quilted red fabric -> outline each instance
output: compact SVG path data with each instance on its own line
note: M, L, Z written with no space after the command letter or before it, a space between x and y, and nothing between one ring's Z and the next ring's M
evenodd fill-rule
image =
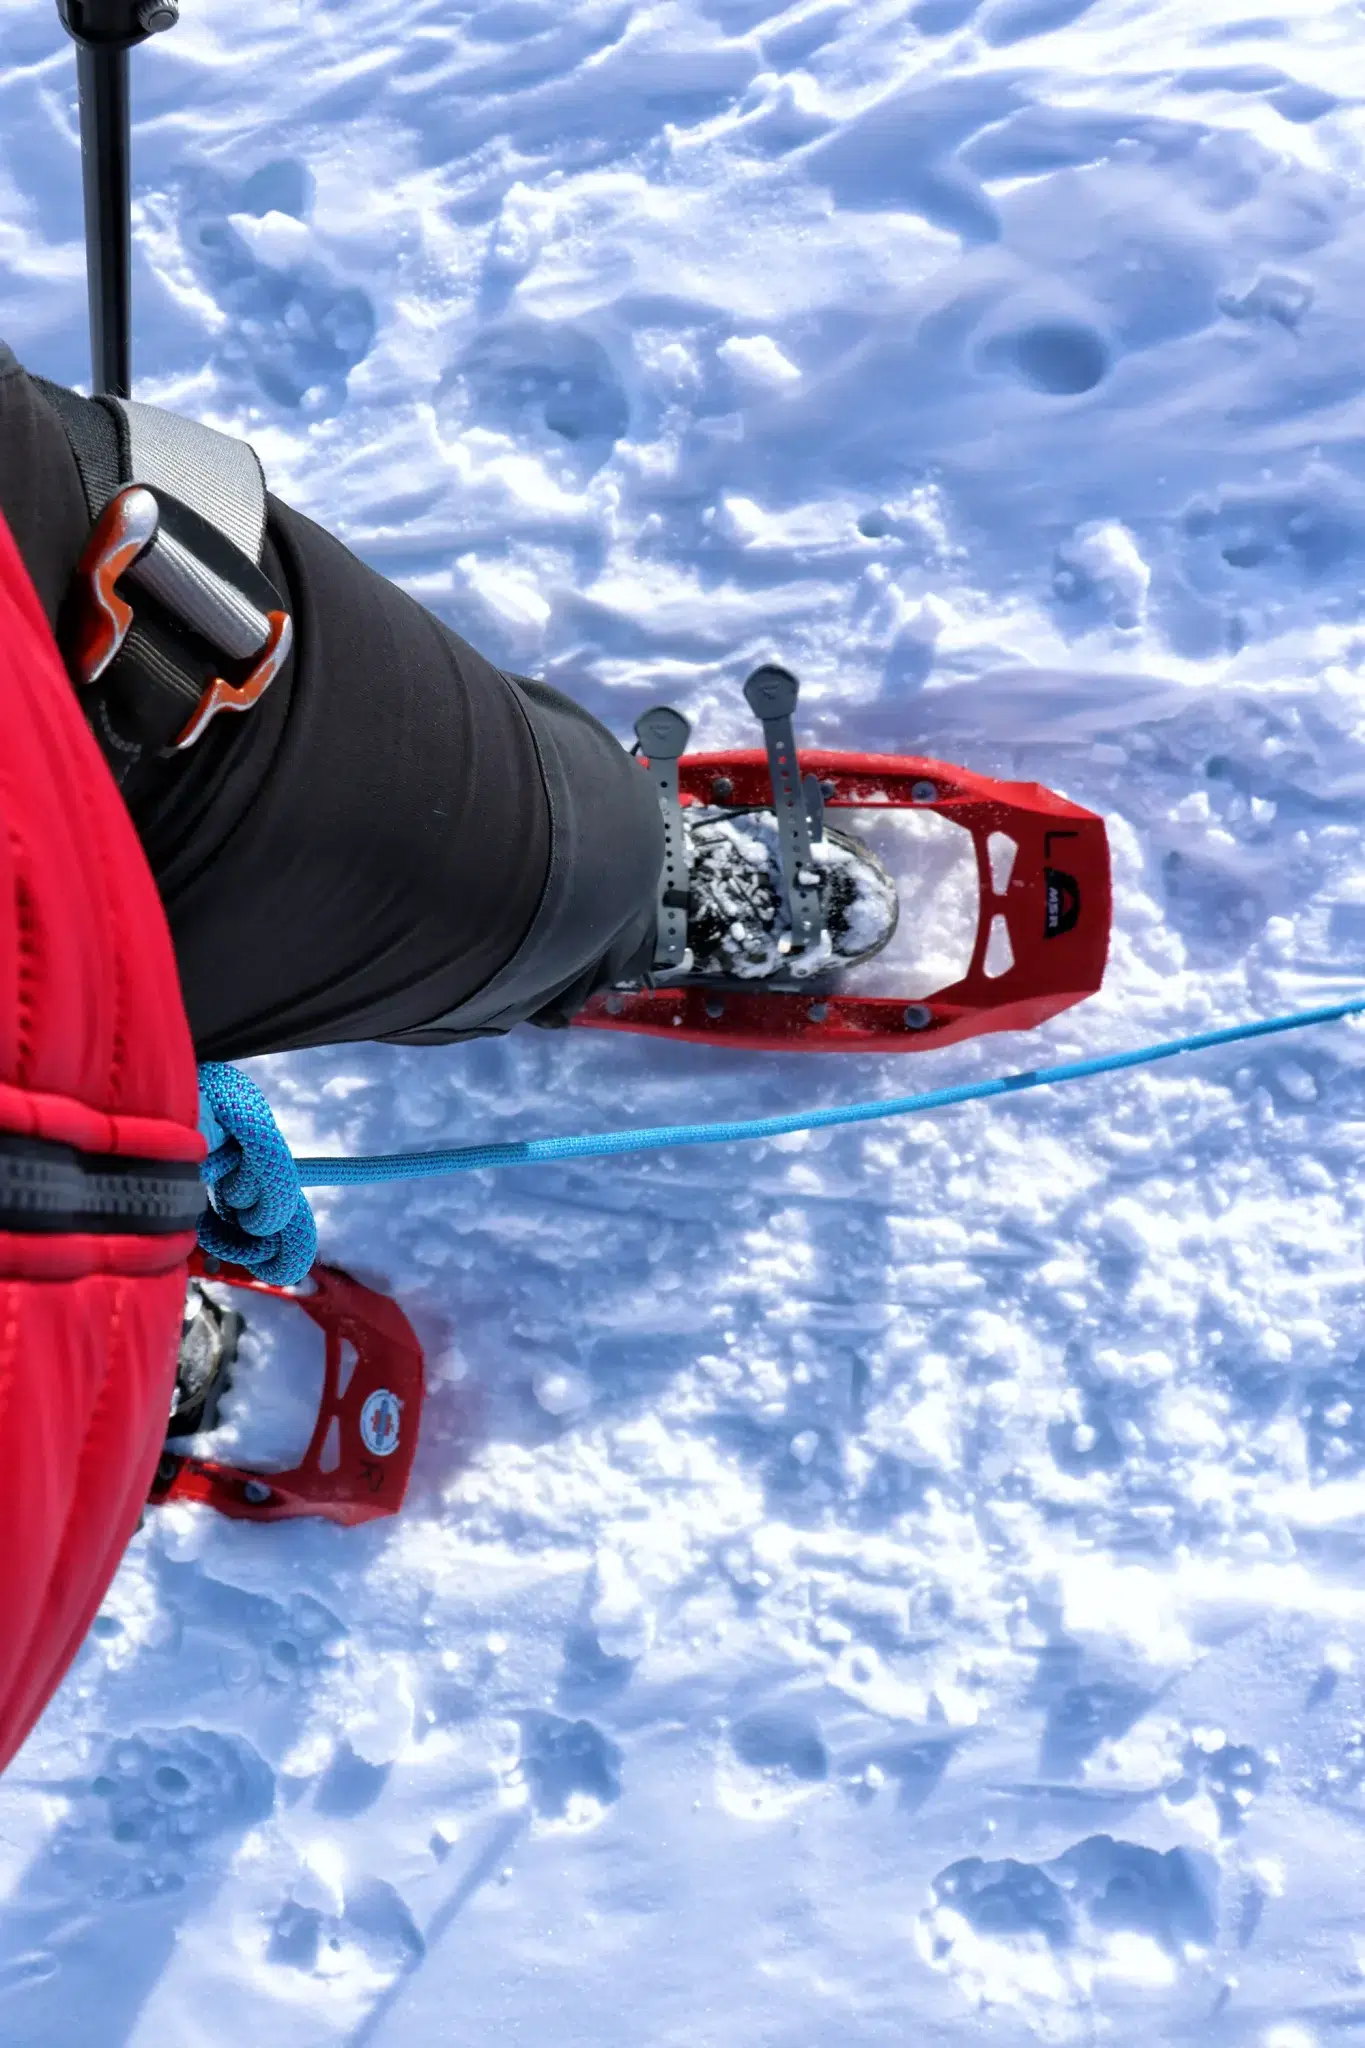
M87 1152L196 1163L202 1158L195 1061L166 920L131 822L83 717L10 532L0 517L0 1131L53 1140ZM138 1521L162 1444L172 1389L192 1235L41 1235L0 1228L0 1769L12 1758L75 1655Z

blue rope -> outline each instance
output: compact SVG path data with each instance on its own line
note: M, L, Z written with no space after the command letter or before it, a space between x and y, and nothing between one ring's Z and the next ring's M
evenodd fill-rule
M207 1253L250 1269L258 1278L276 1285L296 1285L307 1275L317 1253L316 1226L292 1156L276 1124L269 1103L255 1083L235 1067L220 1062L199 1065L200 1127L211 1148L199 1171L208 1185L209 1203L198 1224L198 1242Z
M1201 1033L1124 1052L884 1100L733 1122L670 1125L627 1131L355 1158L315 1157L296 1161L301 1187L342 1186L501 1167L603 1157L678 1146L755 1140L927 1111L1124 1070L1180 1055L1335 1021L1365 1012L1365 996L1322 1008Z

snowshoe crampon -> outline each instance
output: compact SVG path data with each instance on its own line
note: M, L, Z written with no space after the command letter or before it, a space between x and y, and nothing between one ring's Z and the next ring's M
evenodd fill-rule
M417 1338L398 1304L337 1268L317 1263L302 1288L279 1288L196 1251L190 1259L191 1286L171 1428L178 1435L213 1426L219 1399L231 1376L237 1333L250 1316L250 1294L264 1294L292 1301L322 1330L325 1340L324 1387L318 1416L305 1457L292 1471L267 1472L165 1452L149 1497L153 1505L190 1500L206 1503L229 1517L267 1522L312 1515L350 1526L394 1514L402 1505L416 1448L424 1388L423 1356ZM201 1277L242 1291L240 1310L225 1310L195 1285Z
M636 733L664 815L666 848L654 973L648 985L602 991L574 1018L574 1025L768 1049L827 1051L918 1051L987 1033L1033 1028L1100 989L1107 956L1112 909L1108 845L1103 819L1038 784L996 781L928 757L796 749L790 721L798 686L788 672L770 665L750 676L745 693L764 725L767 749L686 754L687 720L662 707L641 717ZM767 841L779 836L783 933L767 965L721 972L701 874L691 864L716 820L762 819ZM941 985L924 985L923 960L902 966L930 912L922 885L917 901L915 832L924 830L924 813L943 821L933 855L947 839L968 882L959 910L955 961ZM844 959L837 929L830 933L832 865L824 821L839 813L835 842L856 848L865 833L869 903L889 870L899 898L883 933ZM890 855L898 818L919 813Z

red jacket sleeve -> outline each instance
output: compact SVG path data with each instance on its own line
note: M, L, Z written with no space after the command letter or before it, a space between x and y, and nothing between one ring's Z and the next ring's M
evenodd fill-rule
M70 1158L89 1176L92 1160L198 1163L205 1149L197 1128L197 1074L170 938L151 875L122 802L83 717L9 529L0 518L0 1159L9 1193L0 1213L0 1766L10 1761L73 1658L135 1528L163 1440L174 1375L192 1230L92 1226L90 1217L25 1213L26 1161L58 1174Z

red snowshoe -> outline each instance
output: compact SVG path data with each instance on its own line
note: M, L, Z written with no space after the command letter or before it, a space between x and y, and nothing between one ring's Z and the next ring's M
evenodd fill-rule
M424 1388L423 1357L417 1338L398 1304L336 1268L316 1263L303 1288L278 1288L196 1250L190 1257L191 1276L170 1432L171 1443L215 1429L221 1397L231 1382L238 1341L252 1293L291 1300L323 1330L326 1346L323 1396L307 1453L295 1470L269 1473L165 1451L149 1494L152 1505L187 1499L206 1503L229 1517L267 1522L316 1515L348 1526L395 1514L402 1505L416 1448ZM242 1311L224 1308L196 1283L205 1278L242 1291Z
M1034 783L998 782L926 757L797 750L791 721L799 686L787 670L767 665L749 677L744 693L763 724L767 749L687 755L688 721L662 706L637 721L639 747L658 792L667 837L654 968L647 984L600 992L573 1021L577 1025L768 1049L826 1051L920 1051L984 1033L1032 1028L1100 989L1106 959L1112 906L1107 838L1101 818ZM956 899L930 902L929 875L944 874L946 852L958 877ZM896 887L910 873L918 893Z

